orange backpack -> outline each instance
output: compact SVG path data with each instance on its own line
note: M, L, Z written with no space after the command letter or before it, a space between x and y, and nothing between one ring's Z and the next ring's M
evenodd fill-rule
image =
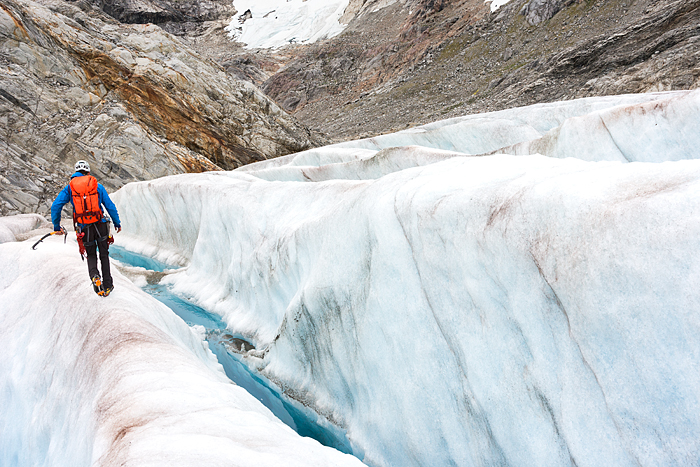
M98 185L96 178L90 175L86 175L73 178L70 182L70 186L72 193L72 199L74 207L74 212L73 217L75 223L84 224L89 224L97 222L102 219L103 215L99 202Z

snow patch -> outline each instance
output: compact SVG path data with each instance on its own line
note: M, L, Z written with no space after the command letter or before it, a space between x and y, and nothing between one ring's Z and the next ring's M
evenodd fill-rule
M246 44L246 48L277 48L294 43L303 44L333 37L341 33L346 27L339 22L350 0L234 0L233 4L238 12L226 29L233 38Z
M502 6L508 3L511 0L486 0L485 3L490 4L490 9L492 13Z

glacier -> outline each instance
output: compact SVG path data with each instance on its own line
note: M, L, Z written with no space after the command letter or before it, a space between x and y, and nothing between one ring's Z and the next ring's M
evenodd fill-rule
M202 337L168 309L113 268L117 289L108 302L95 295L88 285L85 266L79 259L75 239L68 242L46 240L34 251L29 241L0 244L0 324L0 340L4 358L0 359L0 466L79 466L166 465L170 466L227 465L362 466L356 458L328 448L309 438L302 438L272 415L259 401L227 379Z
M673 91L668 92L582 98L568 101L538 104L525 107L452 118L386 135L338 144L329 147L378 150L392 147L413 145L461 152L465 154L477 155L496 152L522 155L539 153L560 141L561 150L570 149L570 153L555 152L554 147L544 155L555 157L574 157L587 160L629 160L616 154L613 140L626 141L629 146L641 149L651 140L658 141L662 147L652 153L657 158L664 156L664 152L673 146L664 142L677 136L676 127L692 138L693 115L697 115L699 96L698 91ZM605 141L607 147L599 148L600 154L597 158L584 157L575 150L583 143L594 148L601 139ZM642 131L636 131L637 126L643 124L650 126ZM521 144L517 152L509 147ZM546 138L549 144L545 145L540 141ZM659 123L666 124L658 128Z
M698 272L698 217L700 162L689 160L697 156L697 114L672 109L697 109L698 91L587 99L464 118L357 142L345 143L247 166L232 172L180 176L125 186L115 197L130 229L125 244L188 266L168 278L175 292L222 316L230 328L250 338L258 348L246 357L250 365L346 432L369 465L661 465L697 463L700 458ZM656 163L625 163L603 143L595 161L524 154L467 156L467 152L482 154L555 135L570 155L579 148L597 148L599 122L620 116L607 135L627 134L625 154ZM560 130L568 125L580 125L577 133ZM648 129L668 120L655 134Z
M26 239L38 229L49 227L49 222L41 216L37 214L21 214L13 216L0 217L0 243L13 242Z
M223 172L179 175L127 185L113 195L125 228L116 239L121 247L178 267L160 279L175 294L219 316L230 331L255 345L241 356L247 367L345 433L355 455L369 466L505 465L590 466L697 465L700 461L700 271L700 230L699 91L579 99L453 119L389 135L324 147ZM16 452L17 465L45 465L32 459L81 459L73 465L128 459L155 464L159 452L169 456L162 464L191 465L196 459L232 459L244 451L246 464L351 465L360 462L295 434L255 400L226 379L201 335L119 273L115 293L105 300L92 294L73 242L45 241L36 252L29 247L34 238L0 245L0 301L2 305L0 344L13 358L0 363L2 452Z
M261 48L276 49L294 43L312 43L318 40L331 38L341 33L346 28L339 21L348 5L349 0L240 0L234 0L233 4L239 14L232 18L226 29L231 37L246 44L245 47L250 49ZM246 12L250 12L251 17L242 22L241 18Z

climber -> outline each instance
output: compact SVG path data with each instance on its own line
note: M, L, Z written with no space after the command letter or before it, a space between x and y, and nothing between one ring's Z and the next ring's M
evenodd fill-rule
M114 224L117 233L121 231L121 225L116 207L109 197L105 189L90 173L90 167L86 161L80 160L75 165L75 172L71 177L70 183L58 194L51 207L51 214L54 231L61 231L61 212L65 204L70 201L73 206L73 219L81 255L86 254L88 266L89 275L96 293L101 296L108 296L114 288L113 281L110 271L109 252L109 244L113 242L109 226L110 219L104 215L101 206L105 207ZM99 249L102 274L101 277L97 264L97 249Z

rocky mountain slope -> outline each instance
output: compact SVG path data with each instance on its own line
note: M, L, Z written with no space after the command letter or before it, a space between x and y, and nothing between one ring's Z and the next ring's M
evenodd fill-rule
M0 214L23 212L47 213L50 202L67 180L76 159L86 159L102 183L111 191L133 180L143 180L170 174L230 168L312 147L321 142L251 84L234 78L214 63L203 58L176 38L155 25L124 25L84 2L73 4L59 0L49 0L39 3L28 0L3 0L0 4L0 116L2 139L0 146Z
M232 41L224 28L237 13L229 2L214 0L80 0L76 2L3 0L0 16L0 111L4 145L0 151L0 213L44 211L78 158L87 158L110 190L129 182L185 171L227 168L304 149L328 141L341 141L377 135L451 117L544 102L588 96L698 88L700 81L700 0L513 0L493 13L482 0L351 0L342 21L349 24L341 35L310 45L294 45L276 50L249 50ZM250 83L261 86L277 107ZM280 107L297 117L289 118Z
M512 0L494 12L481 0L351 0L341 21L349 23L342 35L307 46L293 45L279 50L250 50L230 41L223 27L227 15L218 16L219 23L210 21L205 32L185 26L191 22L164 21L161 26L177 33L197 50L224 66L228 73L257 84L280 105L310 127L338 141L380 134L455 116L578 97L697 88L700 82L700 0ZM169 0L152 0L167 6ZM131 0L133 10L139 2Z
M342 34L330 40L315 44L264 83L263 89L274 99L303 122L339 140L368 136L455 116L578 97L696 88L700 85L700 0L513 0L493 13L479 0L407 0L356 17Z
M146 9L144 0L122 0L106 5L95 3L123 20L146 22L152 20L225 68L230 75L261 85L266 94L305 124L336 142L375 135L455 116L578 97L697 88L700 82L700 0L512 0L492 13L483 0L351 0L341 21L349 24L342 35L307 46L292 45L279 50L249 50L230 40L224 27L232 19L244 16L215 2L150 0ZM143 12L148 9L180 12L156 17ZM115 4L121 6L120 14L114 14Z

